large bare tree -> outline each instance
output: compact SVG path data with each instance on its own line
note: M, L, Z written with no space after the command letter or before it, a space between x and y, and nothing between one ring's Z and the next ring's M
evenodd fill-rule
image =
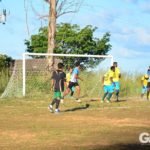
M31 3L32 9L37 16L39 16L40 19L48 19L48 46L47 53L53 53L55 48L55 44L56 26L56 22L57 18L65 14L71 13L75 13L78 12L84 0L44 0L49 6L49 13L47 15L39 14L38 11L37 12ZM29 30L28 21L27 16L28 18L28 10L26 0L24 0L24 6L26 14L26 21L28 34L29 36ZM53 66L54 62L54 61L53 57L49 57L48 60L49 65L50 67Z
M44 0L49 4L49 8L48 23L48 48L47 53L53 53L55 48L55 43L56 27L56 21L59 16L69 13L74 13L78 11L83 1L84 0ZM47 60L49 60L49 65L53 67L54 61L53 57L51 57Z

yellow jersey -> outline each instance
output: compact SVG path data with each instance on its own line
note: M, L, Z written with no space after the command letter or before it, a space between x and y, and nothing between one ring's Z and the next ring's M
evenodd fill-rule
M70 72L66 74L66 81L68 84L71 79L71 73Z
M113 80L114 82L118 82L119 81L120 69L117 67L115 67L115 72L114 73Z
M111 85L112 83L111 78L113 78L114 74L114 72L110 70L108 72L104 74L104 85Z
M148 82L148 79L146 80L144 75L141 79L143 86L147 86Z

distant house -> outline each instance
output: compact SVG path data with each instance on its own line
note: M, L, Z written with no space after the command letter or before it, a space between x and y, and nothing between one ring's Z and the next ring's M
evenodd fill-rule
M26 71L29 72L41 72L50 71L47 59L37 58L39 59L26 59ZM21 60L14 60L16 61L12 62L11 67L12 72L15 68L16 71L22 71L23 66L22 65L23 61ZM54 69L58 68L57 67L57 64L62 61L59 59L55 59Z

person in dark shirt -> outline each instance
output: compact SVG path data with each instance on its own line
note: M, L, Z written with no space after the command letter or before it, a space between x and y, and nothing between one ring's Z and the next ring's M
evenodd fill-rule
M54 104L56 104L55 112L58 113L60 112L59 107L60 101L62 97L62 93L64 90L64 85L66 81L66 75L63 71L64 66L63 63L58 63L58 69L55 71L53 71L51 79L52 83L51 81L51 88L54 92L54 94L52 102L48 107L51 112L54 112L53 107Z

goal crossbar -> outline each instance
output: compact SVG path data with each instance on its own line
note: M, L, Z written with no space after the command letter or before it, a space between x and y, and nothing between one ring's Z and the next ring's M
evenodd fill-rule
M67 57L82 57L97 58L109 58L111 59L110 64L111 66L113 63L113 56L111 55L95 55L81 54L63 54L49 53L23 53L23 58L22 69L23 75L22 73L23 77L23 88L22 93L23 91L23 96L27 95L26 94L26 65L25 60L26 56L32 56L30 55L35 56L52 56Z

